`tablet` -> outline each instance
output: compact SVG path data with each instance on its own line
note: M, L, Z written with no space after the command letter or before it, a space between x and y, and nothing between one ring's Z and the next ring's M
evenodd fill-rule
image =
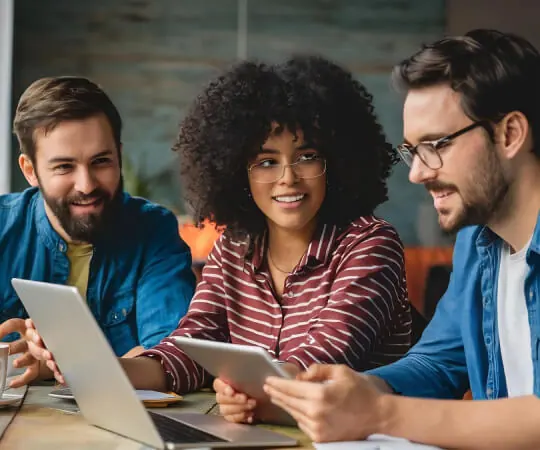
M263 389L265 379L269 376L276 376L286 378L292 378L278 363L273 361L268 352L261 347L227 343L184 337L173 336L174 343L190 357L215 377L219 377L228 383L235 389L257 400L258 405L267 405L264 409L273 408L279 411L279 423L296 425L295 420L282 409L270 404L269 399ZM276 416L276 411L271 415Z

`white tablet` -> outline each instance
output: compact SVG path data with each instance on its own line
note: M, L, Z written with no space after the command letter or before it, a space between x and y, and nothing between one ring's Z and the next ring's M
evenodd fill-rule
M256 399L259 405L266 405L265 409L271 408L268 396L263 390L264 381L269 376L276 376L286 378L292 378L278 363L273 361L268 352L260 347L227 343L184 337L171 337L177 346L212 375L220 378L227 382L238 391L246 394L250 397ZM296 425L294 419L281 409L273 406L280 411L279 418L280 423Z

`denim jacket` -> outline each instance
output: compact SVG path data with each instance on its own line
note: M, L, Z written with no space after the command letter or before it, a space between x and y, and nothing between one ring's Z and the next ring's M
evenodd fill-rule
M502 240L486 227L468 227L459 233L454 249L453 270L448 289L438 305L435 315L417 344L399 361L386 367L378 368L369 372L384 379L396 391L408 396L439 398L461 398L470 386L474 399L493 399L507 396L507 389L500 349L497 320L497 299L498 275ZM529 270L525 280L524 293L529 318L534 376L533 393L540 396L540 361L539 357L540 337L540 214L526 257Z
M151 347L173 331L187 310L194 290L194 278L191 268L191 257L189 249L179 236L177 220L171 212L147 201L124 193L121 209L114 223L103 237L94 244L87 289L87 303L116 354L121 355L136 346ZM45 212L44 201L37 188L29 188L23 192L0 196L0 322L15 317L24 318L28 315L9 282L13 277L65 284L68 278L70 267L66 252L67 244L52 227ZM18 336L10 335L6 340L11 340Z

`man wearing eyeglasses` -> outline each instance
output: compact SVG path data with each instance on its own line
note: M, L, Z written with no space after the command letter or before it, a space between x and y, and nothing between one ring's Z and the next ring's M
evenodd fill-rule
M404 143L397 148L401 157L410 167L409 181L425 186L432 196L442 229L449 232L459 231L454 251L453 272L448 290L440 301L436 314L417 345L399 362L361 374L340 366L313 366L296 381L269 379L265 388L275 403L289 411L297 420L300 427L316 441L363 439L373 433L383 433L446 448L497 449L540 448L540 301L540 128L540 55L530 43L520 37L489 30L475 30L464 36L443 39L426 47L396 67L393 78L406 93L404 108ZM458 401L470 387L475 402Z

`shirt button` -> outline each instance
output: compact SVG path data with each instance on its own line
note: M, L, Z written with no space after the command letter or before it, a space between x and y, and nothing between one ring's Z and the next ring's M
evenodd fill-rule
M484 297L483 303L484 307L488 307L490 302L489 300L490 299L486 297L485 299Z
M66 248L66 245L62 242L60 242L58 246L59 251L61 252L65 252Z
M534 298L534 294L532 288L529 292L529 301L531 301L532 302Z
M486 336L485 340L486 344L486 345L490 345L491 343L491 338L490 336Z
M486 394L488 398L492 395L493 391L491 388L487 388L486 393Z
M127 311L124 307L124 309L122 309L122 314L125 318L127 314Z
M118 314L117 313L113 313L113 320L117 320L118 318Z

